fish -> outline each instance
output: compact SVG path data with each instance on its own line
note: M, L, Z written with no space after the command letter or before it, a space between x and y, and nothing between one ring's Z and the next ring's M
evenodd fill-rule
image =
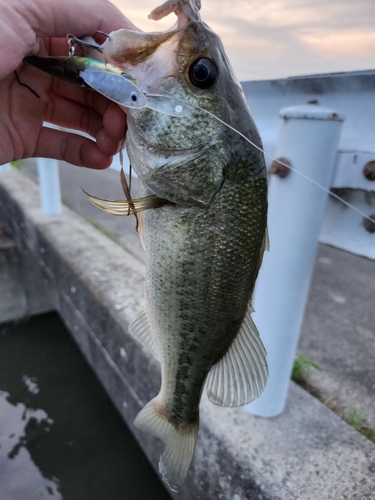
M172 491L178 491L184 484L194 455L199 429L199 406L204 389L213 404L229 407L245 405L260 395L265 386L268 374L266 352L252 318L251 299L264 252L268 247L267 220L267 176L260 137L240 85L227 58L221 40L200 17L201 0L168 0L148 16L156 21L172 13L178 17L173 29L162 32L145 33L123 29L108 34L103 44L83 44L84 55L121 69L143 91L166 100L171 97L190 109L182 116L161 113L149 107L122 107L127 115L126 147L130 162L139 179L140 197L136 200L103 200L97 197L89 198L96 206L114 215L138 214L139 234L146 256L145 304L128 326L130 333L151 351L161 366L161 390L139 413L133 423L136 427L162 440L165 446L158 465L161 475Z

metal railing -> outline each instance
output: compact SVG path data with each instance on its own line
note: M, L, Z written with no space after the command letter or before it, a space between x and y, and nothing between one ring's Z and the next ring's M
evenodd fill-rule
M272 167L275 173L270 179L268 200L269 204L268 224L270 243L270 251L265 254L256 285L254 297L254 321L262 335L262 339L267 351L267 360L269 367L269 377L265 390L259 398L246 407L248 411L257 415L269 417L278 415L284 408L310 284L318 241L331 181L343 119L338 113L330 109L314 105L301 105L280 110L280 116L283 120L275 152L275 157L295 170L291 170L275 162Z

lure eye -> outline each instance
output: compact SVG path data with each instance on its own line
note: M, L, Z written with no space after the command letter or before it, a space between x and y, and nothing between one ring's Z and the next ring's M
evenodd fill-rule
M209 59L205 58L201 58L192 64L189 69L189 77L192 84L201 89L206 89L210 87L214 84L216 80L218 75L218 71L216 67Z

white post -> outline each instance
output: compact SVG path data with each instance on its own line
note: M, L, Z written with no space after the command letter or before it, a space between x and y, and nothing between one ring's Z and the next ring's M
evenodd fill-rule
M245 408L250 412L260 416L269 417L277 415L283 412L311 278L321 224L328 194L292 170L285 178L280 178L284 171L279 174L271 176L269 190L269 215L268 224L270 240L270 252L266 252L255 289L253 319L258 328L268 354L269 378L266 388L262 395ZM302 105L282 109L279 114L283 121L274 157L286 159L292 167L329 189L343 118L333 110L315 105Z
M60 215L62 210L58 164L57 160L45 158L38 158L37 163L39 181L40 187L41 201L43 213L47 215Z
M6 172L10 171L11 166L8 162L7 164L0 165L0 172Z

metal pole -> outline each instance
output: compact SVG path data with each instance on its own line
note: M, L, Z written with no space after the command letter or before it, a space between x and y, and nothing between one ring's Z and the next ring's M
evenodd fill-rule
M112 165L109 167L115 170L120 171L121 169L120 157L117 153L113 158ZM124 148L123 153L123 168L126 173L129 171L129 159L126 151ZM133 176L135 176L134 170L133 172Z
M273 169L276 174L271 176L269 191L269 220L270 252L266 252L255 289L253 318L258 328L267 351L267 358L269 366L269 379L265 390L261 396L246 407L248 411L259 416L270 417L281 413L284 407L310 283L321 224L328 194L295 172L274 164ZM294 168L329 189L341 129L344 118L333 110L315 105L302 105L282 109L279 114L283 121L276 149L275 158L286 160Z
M45 158L38 158L37 163L39 181L40 187L41 201L43 213L47 215L58 215L62 213L59 173L59 169L57 160Z

